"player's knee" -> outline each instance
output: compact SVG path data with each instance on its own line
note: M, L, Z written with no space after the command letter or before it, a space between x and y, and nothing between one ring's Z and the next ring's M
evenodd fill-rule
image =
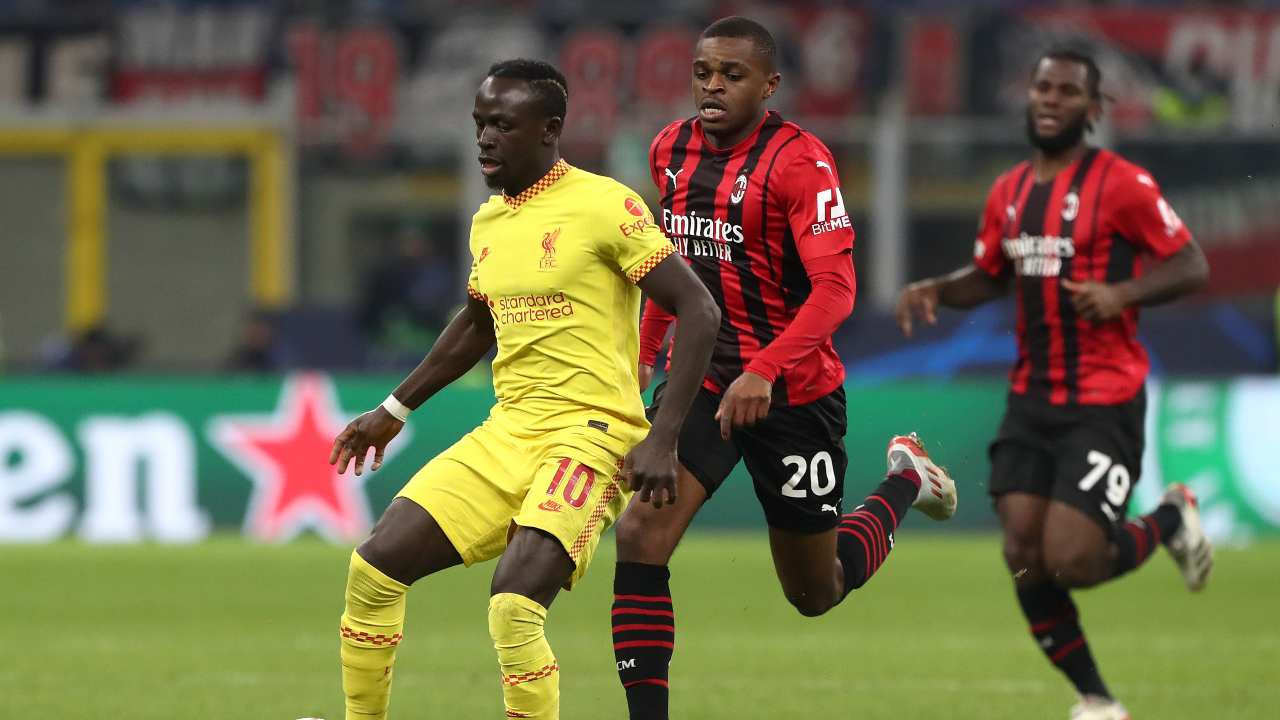
M1039 542L1017 537L1006 536L1003 548L1004 559L1008 568L1017 578L1030 573L1035 573L1040 570L1042 563L1042 551Z
M491 596L488 614L488 625L491 638L497 643L511 640L513 635L522 635L521 640L528 642L529 638L538 634L540 630L538 621L540 617L530 609L537 607L532 600L514 593L500 593ZM545 610L542 610L541 618L545 618Z
M633 519L636 513L626 512L619 519L615 526L615 542L620 553L631 553L643 546L643 522Z
M416 552L409 548L395 534L375 531L356 550L363 559L381 572L407 585L411 585L418 580L434 571L424 559L426 553Z
M358 548L359 555L377 569L400 582L410 584L430 574L463 562L461 558L433 518L422 508L409 500L396 498L377 523L369 536Z
M394 547L390 547L384 536L373 534L357 547L356 552L370 565L382 572L391 575L391 571L396 570L395 565L396 552Z
M498 593L490 597L488 617L489 632L503 666L516 665L534 658L550 655L550 649L545 639L544 632L547 611L544 605L523 595L511 593Z
M1058 585L1067 588L1085 588L1096 584L1105 579L1102 569L1102 559L1097 551L1090 547L1079 545L1070 545L1046 550L1045 559L1045 570L1049 578Z
M817 617L823 615L835 605L834 598L821 597L814 593L802 592L800 593L786 593L787 599L796 610L804 617Z
M649 513L642 510L638 512L633 508L624 513L615 525L616 543L619 561L664 565L669 561L672 549L668 540L671 531Z

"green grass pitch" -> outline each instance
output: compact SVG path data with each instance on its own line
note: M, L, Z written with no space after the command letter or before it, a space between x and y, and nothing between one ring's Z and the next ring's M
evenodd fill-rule
M336 650L346 551L314 542L265 547L222 539L193 547L89 547L73 543L0 549L0 717L74 719L343 718ZM823 618L803 619L787 605L776 585L763 533L693 535L685 542L673 565L679 639L672 669L673 717L683 720L756 718L965 719L1065 718L1073 693L1037 651L1016 609L994 535L928 534L905 528L888 563L870 584ZM1273 541L1242 550L1220 550L1214 577L1203 595L1189 595L1163 552L1132 577L1077 596L1094 651L1112 688L1137 718L1280 718L1280 544ZM490 565L449 571L414 587L396 674L391 718L501 718L498 670L485 628ZM550 614L548 634L562 667L562 717L572 720L626 717L610 646L609 613L612 555L610 535L581 589L560 596Z

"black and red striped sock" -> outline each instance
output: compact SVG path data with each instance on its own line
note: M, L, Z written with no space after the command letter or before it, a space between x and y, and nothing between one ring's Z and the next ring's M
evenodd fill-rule
M1017 597L1030 626L1031 632L1043 652L1055 666L1067 676L1079 693L1110 698L1110 694L1101 677L1079 622L1077 609L1068 592L1054 584L1047 582L1024 588L1017 588Z
M1177 530L1181 523L1181 513L1173 505L1165 504L1159 506L1151 513L1117 527L1114 536L1117 553L1114 573L1113 577L1118 577L1135 569L1142 564L1151 556L1162 541L1166 540Z
M885 561L894 544L893 533L918 495L921 481L915 470L908 469L898 474L890 475L856 510L841 517L837 531L837 555L844 569L844 595L866 583Z
M625 690L630 720L668 720L668 672L674 645L674 613L669 587L670 574L667 567L640 563L617 562L615 574L612 625L615 657L619 676Z

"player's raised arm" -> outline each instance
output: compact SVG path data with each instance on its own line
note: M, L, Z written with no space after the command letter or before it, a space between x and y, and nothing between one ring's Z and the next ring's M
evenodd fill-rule
M925 279L910 284L901 292L896 308L896 318L901 329L908 338L912 335L914 320L918 318L931 325L936 324L936 311L939 305L960 309L971 308L1002 296L1006 293L1009 285L1010 271L1000 245L1006 229L1006 218L1001 200L1005 178L1000 178L989 195L980 224L972 262L948 274Z
M623 473L630 477L632 489L639 490L640 502L651 502L657 507L676 500L676 444L679 432L708 367L721 319L720 310L706 288L679 255L671 254L661 261L638 282L639 286L647 296L677 318L670 373L664 397L647 437L628 454Z
M401 382L383 404L357 417L335 439L328 462L337 466L339 473L345 472L349 462L354 459L355 474L360 476L369 449L373 448L375 452L371 470L380 469L386 445L398 434L409 414L432 396L475 366L495 344L493 320L486 303L471 295L465 307L451 320L420 364Z

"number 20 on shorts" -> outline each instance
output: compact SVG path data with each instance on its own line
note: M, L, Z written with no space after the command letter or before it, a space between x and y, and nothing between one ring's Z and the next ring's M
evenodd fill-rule
M802 455L788 455L781 460L783 464L794 469L793 474L780 490L783 496L795 498L806 498L809 491L799 486L808 469L810 489L815 496L827 495L836 485L832 456L826 451L818 451L810 462Z
M563 484L563 498L568 505L574 508L581 508L587 500L595 481L595 474L593 469L566 457L561 459L558 464L557 470L545 494L554 496Z

